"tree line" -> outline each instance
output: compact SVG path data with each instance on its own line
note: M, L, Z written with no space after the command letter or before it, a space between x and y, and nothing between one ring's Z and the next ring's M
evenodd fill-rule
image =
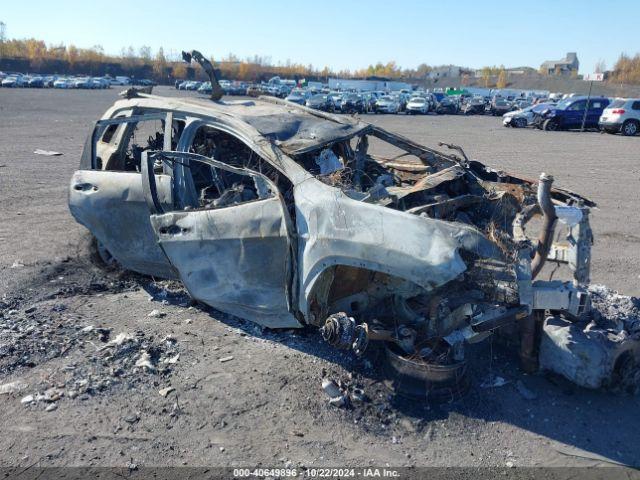
M144 71L155 80L162 81L190 76L202 76L197 69L191 68L176 54L168 56L161 46L154 54L149 46L123 48L118 55L106 54L101 44L88 48L79 48L74 45L48 44L35 38L25 39L0 39L0 61L19 60L27 64L30 72L65 73L79 73L83 67L87 73L98 75L111 72L109 66L117 66L119 71ZM434 67L423 63L414 69L403 69L393 61L371 65L365 68L352 70L348 69L337 70L327 67L321 68L289 61L273 63L269 57L255 56L241 59L232 53L221 58L211 59L220 71L222 77L247 81L260 81L276 75L286 78L302 78L324 80L332 76L351 78L359 78L375 76L393 79L414 79L425 78ZM57 71L50 71L52 67Z
M85 48L79 48L72 44L47 44L41 39L7 39L0 33L0 65L11 65L11 60L18 61L32 72L67 74L72 73L82 73L94 75L115 74L143 75L164 83L180 78L204 78L202 72L185 64L178 54L167 55L161 46L155 53L149 46L123 48L118 55L107 54L101 45ZM269 57L255 56L241 59L232 53L219 59L210 58L220 71L221 77L253 82L264 80L276 75L286 78L302 78L325 81L330 77L354 78L379 77L397 80L425 80L433 70L439 68L422 63L415 68L402 68L393 61L385 63L379 62L366 68L335 70L328 67L319 68L289 61L273 63ZM640 84L640 53L632 57L622 53L609 75L609 80L629 84ZM480 82L482 86L503 88L507 83L508 74L504 66L485 66L479 72ZM463 83L475 74L463 68L461 75ZM602 70L605 66L598 64L596 69Z

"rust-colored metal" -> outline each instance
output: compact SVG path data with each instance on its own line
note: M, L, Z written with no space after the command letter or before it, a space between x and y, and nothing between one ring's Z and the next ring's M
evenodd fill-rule
M544 312L535 312L519 320L520 330L520 354L521 368L528 373L535 373L538 369L539 329L544 318Z
M538 203L542 212L543 218L543 223L536 248L535 255L531 263L532 279L535 279L541 270L545 263L550 249L553 242L553 235L557 218L551 196L551 186L553 182L553 177L542 172L538 188Z

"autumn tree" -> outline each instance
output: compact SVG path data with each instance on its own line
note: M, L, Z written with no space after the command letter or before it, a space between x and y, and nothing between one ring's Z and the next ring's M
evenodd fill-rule
M500 70L496 84L496 88L501 89L505 88L507 84L507 77L506 72L504 68Z
M172 67L172 76L177 79L182 79L186 78L187 74L187 68L185 64L181 62L177 63L175 63Z
M167 61L164 52L163 47L160 47L154 59L153 64L153 71L156 78L161 79L166 76L167 66Z
M487 88L490 86L491 71L490 67L483 67L481 71L482 81L484 87Z
M78 59L79 53L77 47L76 47L72 44L67 47L66 52L66 59L70 66L73 68Z
M621 54L613 69L612 76L613 79L621 83L640 84L640 54L636 54L633 58L626 54Z

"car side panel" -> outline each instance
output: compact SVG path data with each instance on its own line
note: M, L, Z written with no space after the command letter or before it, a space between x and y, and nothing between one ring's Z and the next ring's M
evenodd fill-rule
M177 278L177 275L159 246L149 220L149 213L142 187L141 176L138 172L125 172L90 170L79 170L74 173L71 181L69 193L69 208L74 218L83 225L104 245L123 268L145 274L166 278ZM158 193L162 203L169 205L172 197L170 176L158 175Z
M163 250L179 272L182 281L193 297L224 312L241 317L271 328L294 328L302 326L290 311L289 302L291 249L282 201L279 196L221 208L179 211L152 215L151 220Z
M299 279L300 283L299 309L305 316L309 315L309 306L314 285L324 270L334 265L346 265L389 274L412 282L427 290L431 290L454 279L467 268L458 251L461 247L484 257L501 258L495 246L473 227L427 218L351 199L340 190L313 179L297 184L294 190L297 214Z

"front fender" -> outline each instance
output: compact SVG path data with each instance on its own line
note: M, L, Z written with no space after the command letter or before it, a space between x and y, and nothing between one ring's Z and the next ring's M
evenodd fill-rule
M307 179L294 187L298 237L298 257L300 289L299 310L308 319L310 298L315 284L325 270L335 265L346 265L385 273L413 282L428 291L438 287L454 279L468 268L459 253L460 248L473 252L482 257L503 258L498 248L479 231L471 226L423 217L351 199L340 190L313 179Z

